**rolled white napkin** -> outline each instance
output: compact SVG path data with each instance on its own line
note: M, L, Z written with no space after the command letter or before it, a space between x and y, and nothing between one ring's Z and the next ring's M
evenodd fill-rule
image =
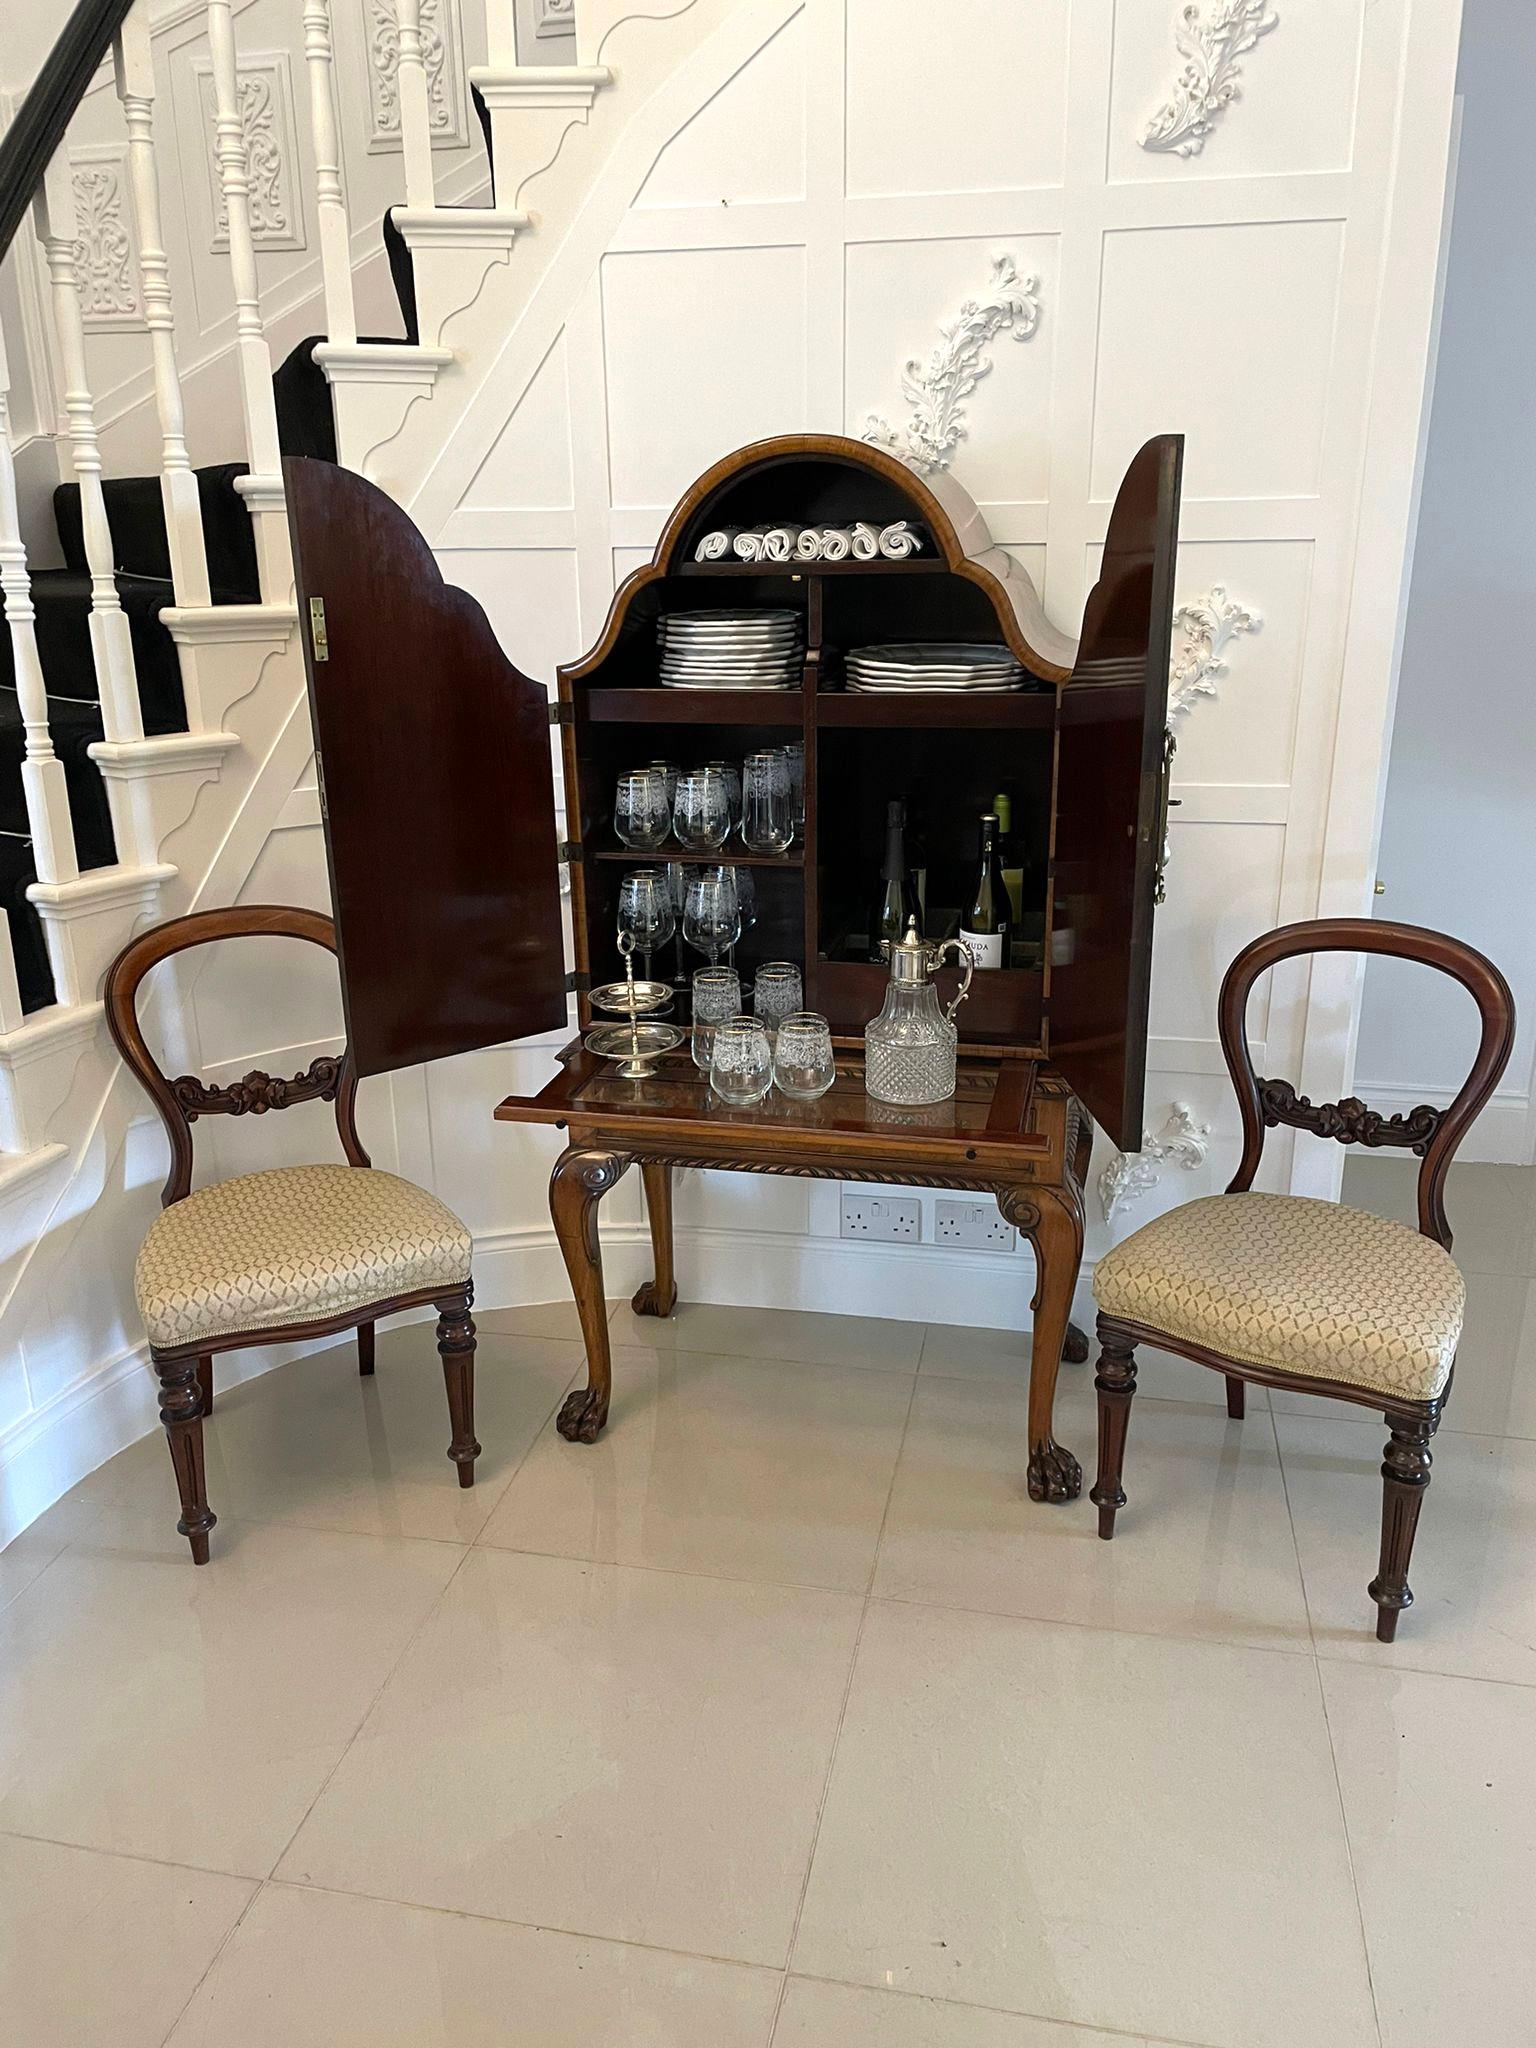
M760 532L743 530L735 534L732 541L732 548L735 556L742 561L754 562L760 559L762 550L762 536Z
M873 560L878 556L880 549L879 533L874 527L862 521L855 524L851 532L851 552L854 559L861 561Z
M762 559L774 562L787 562L795 556L800 530L798 526L786 524L768 528L762 536Z
M822 529L814 526L806 526L799 529L795 545L795 558L801 561L814 561L821 558L823 536Z
M822 530L822 559L833 563L847 560L851 551L851 537L846 529L831 527Z
M886 526L879 534L879 552L883 557L893 560L907 560L921 550L923 544L920 536L910 528L906 520L901 520Z
M738 528L727 528L706 533L696 546L695 557L697 561L719 561L729 556Z

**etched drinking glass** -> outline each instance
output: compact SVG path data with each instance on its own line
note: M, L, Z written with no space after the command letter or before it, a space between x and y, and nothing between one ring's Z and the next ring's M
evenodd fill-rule
M742 781L737 765L730 760L713 760L703 764L706 769L718 772L725 781L730 812L730 830L734 830L741 823L742 809Z
M796 832L803 835L805 819L805 751L801 742L790 742L781 749L788 763L791 795L791 817Z
M689 944L707 956L711 966L717 965L721 954L736 943L740 935L740 910L733 868L710 865L696 869L689 877L684 904L684 935Z
M644 962L644 978L652 978L652 954L674 936L676 924L667 873L660 869L642 869L625 874L620 885L617 918L619 931L629 933Z
M706 768L681 775L678 780L674 810L674 827L679 843L691 851L712 851L722 846L730 831L731 817L728 789L724 778L717 769Z
M767 1031L758 1019L740 1015L724 1020L715 1028L711 1055L710 1088L722 1101L733 1106L749 1106L761 1101L772 1085L772 1057Z
M801 1010L804 1001L801 970L791 962L776 961L766 963L758 969L755 979L753 1002L754 1013L772 1033L776 1032L782 1019Z
M828 1090L835 1080L835 1059L828 1019L815 1013L796 1011L780 1020L774 1044L774 1081L783 1094L798 1100L814 1100Z
M676 787L680 773L677 763L665 760L656 760L647 764L648 767L661 773L665 778L667 802L670 809L675 799Z
M652 851L664 843L672 826L664 773L660 769L648 767L623 774L618 778L614 811L615 832L624 846L637 851Z
M741 836L744 844L752 852L775 854L786 852L794 837L789 760L782 748L749 754L743 764Z
M719 1024L741 1012L741 994L739 978L735 969L727 967L710 967L694 971L692 983L692 1057L697 1067L705 1073L709 1073L715 1029Z

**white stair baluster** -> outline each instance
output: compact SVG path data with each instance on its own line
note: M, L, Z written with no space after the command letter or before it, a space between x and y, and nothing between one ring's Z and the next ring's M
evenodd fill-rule
M208 0L207 13L216 113L216 155L228 226L229 254L235 299L236 345L250 472L235 482L251 513L256 540L262 599L268 603L285 604L291 595L292 565L283 496L280 452L270 355L261 318L255 249L250 225L248 159L241 115L231 0Z
M63 389L60 395L71 458L80 493L84 550L91 583L90 633L104 734L108 740L134 740L144 737L129 626L115 585L114 554L102 486L102 465L87 367L82 303L75 252L78 231L70 163L61 149L47 169L36 205L37 228L47 259ZM119 847L121 858L132 858L130 850Z
M9 380L3 337L0 333L0 590L4 597L24 739L24 758L21 770L25 806L38 879L55 882L73 880L78 871L64 770L54 751L49 730L46 689L37 646L34 609L20 525L8 417ZM6 959L10 959L7 934Z
M430 208L436 204L431 145L430 104L422 41L420 0L396 0L397 46L397 93L399 105L407 207Z
M184 403L175 356L172 296L161 222L159 184L153 145L154 74L147 11L141 6L130 13L120 29L114 49L116 88L126 122L130 179L145 323L150 335L156 404L162 440L161 489L175 602L180 606L208 606L211 595L198 485L188 453Z
M357 340L349 225L341 174L341 148L336 109L333 50L329 0L304 0L303 20L309 81L312 139L316 176L316 196L328 340L353 346Z

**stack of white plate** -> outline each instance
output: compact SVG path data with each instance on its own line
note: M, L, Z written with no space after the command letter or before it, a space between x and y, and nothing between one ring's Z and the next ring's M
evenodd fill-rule
M846 656L847 686L851 692L865 694L897 694L915 691L938 692L993 693L1023 689L1026 677L1020 664L1005 646L973 643L898 643L851 649Z
M659 623L661 681L665 687L691 689L788 690L800 687L802 668L802 633L800 616L796 611L778 609L747 611L692 611L667 614Z

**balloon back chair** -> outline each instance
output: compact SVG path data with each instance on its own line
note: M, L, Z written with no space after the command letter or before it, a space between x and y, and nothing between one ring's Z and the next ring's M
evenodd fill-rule
M1514 1030L1514 1002L1504 976L1483 955L1452 938L1412 926L1372 920L1321 920L1287 925L1254 941L1233 960L1221 989L1218 1030L1240 1109L1244 1151L1226 1194L1191 1202L1148 1223L1099 1261L1094 1277L1100 1356L1096 1376L1099 1418L1098 1475L1091 1494L1106 1541L1127 1498L1120 1482L1127 1425L1136 1383L1135 1347L1146 1342L1223 1373L1230 1417L1243 1417L1245 1383L1316 1394L1380 1410L1388 1426L1379 1568L1370 1585L1380 1641L1392 1642L1400 1613L1413 1602L1407 1575L1420 1508L1430 1477L1432 1440L1448 1395L1466 1297L1443 1204L1446 1176L1459 1143L1494 1089L1510 1055ZM1480 1012L1481 1040L1466 1081L1446 1109L1422 1106L1387 1118L1354 1098L1316 1105L1283 1080L1258 1078L1251 1060L1246 1020L1252 984L1266 970L1297 955L1340 951L1396 956L1441 971L1468 989ZM1282 1124L1350 1145L1406 1148L1419 1157L1417 1230L1340 1204L1251 1191L1268 1128Z
M347 1051L315 1059L306 1071L286 1080L255 1071L232 1083L211 1086L190 1075L168 1080L148 1049L137 1015L137 993L146 973L169 957L208 943L246 936L288 937L337 951L332 920L307 908L253 906L207 911L172 920L131 940L109 968L103 989L108 1025L119 1052L158 1110L170 1140L171 1162L160 1213L146 1236L135 1267L135 1292L148 1337L181 1505L178 1530L188 1538L195 1564L206 1564L215 1520L206 1497L202 1426L213 1407L213 1357L233 1349L357 1330L360 1373L374 1372L374 1323L379 1317L431 1303L438 1309L437 1340L446 1379L453 1459L461 1486L470 1487L479 1450L473 1427L475 1330L471 1315L471 1238L461 1221L432 1195L372 1165L358 1138L354 1113L357 1078ZM192 1191L193 1122L210 1115L258 1115L309 1100L332 1101L346 1165L298 1165L247 1174Z

